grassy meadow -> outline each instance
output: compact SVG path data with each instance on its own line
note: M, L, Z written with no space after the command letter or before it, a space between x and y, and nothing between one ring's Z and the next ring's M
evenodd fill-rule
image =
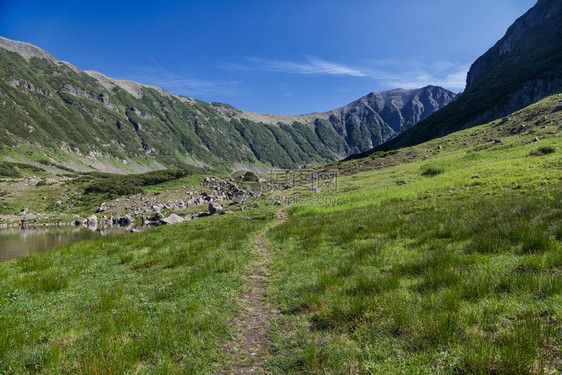
M391 154L377 155L327 166L341 171L336 186L313 193L305 186L272 193L285 196L288 219L274 228L276 207L267 195L253 208L230 215L211 216L135 234L99 238L0 264L0 374L213 374L233 360L223 348L239 336L230 323L240 314L247 277L259 260L255 235L264 232L269 254L269 280L265 305L276 313L268 329L272 358L264 365L266 373L281 374L554 374L562 372L562 146L558 122L562 112L551 114L558 98L550 98L514 115L510 125L487 124ZM177 187L178 182L168 181L153 190ZM498 132L502 132L501 142L483 140ZM511 132L525 122L528 126L523 134ZM551 119L541 122L546 110ZM193 176L178 180L192 183Z
M219 345L234 336L227 322L239 309L235 297L243 282L242 276L249 272L253 257L253 237L274 219L274 210L264 209L249 213L202 218L192 222L152 229L144 233L100 238L76 244L47 253L37 254L0 264L0 374L175 374L179 373L212 374L223 355Z

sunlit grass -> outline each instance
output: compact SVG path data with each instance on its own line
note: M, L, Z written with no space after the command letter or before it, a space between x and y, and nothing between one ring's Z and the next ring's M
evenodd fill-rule
M331 205L304 204L290 208L291 220L269 232L270 242L277 246L274 258L276 273L271 289L272 297L283 313L272 332L279 354L269 365L275 373L331 373L507 374L550 373L562 369L561 344L562 289L561 274L562 208L561 159L557 152L532 153L538 146L531 144L470 154L463 151L445 152L428 160L342 177L338 181L338 189L323 194L333 197ZM423 173L431 169L442 171L427 178ZM547 148L559 144L559 139L551 139Z
M107 237L79 243L47 253L38 254L0 264L0 373L13 374L31 373L118 374L135 372L142 373L211 373L222 357L220 345L234 334L227 323L239 311L235 298L252 261L253 235L265 228L274 216L270 210L209 218L182 224L154 229L142 234Z

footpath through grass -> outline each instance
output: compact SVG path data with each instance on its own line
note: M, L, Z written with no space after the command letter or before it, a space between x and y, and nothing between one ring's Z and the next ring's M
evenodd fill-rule
M47 253L38 254L0 264L0 374L176 374L180 373L211 374L223 358L220 345L234 335L227 323L240 311L235 299L255 256L253 240L256 234L265 229L275 219L274 210L263 209L239 214L204 218L194 221L150 230L145 233L101 238L76 244Z

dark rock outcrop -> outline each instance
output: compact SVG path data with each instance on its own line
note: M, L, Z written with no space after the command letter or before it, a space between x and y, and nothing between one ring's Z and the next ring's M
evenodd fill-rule
M425 142L431 139L441 137L453 132L488 122L508 115L562 89L562 2L558 0L539 0L537 4L516 21L499 41L483 55L475 61L468 72L466 89L456 100L388 143L372 151L395 149Z

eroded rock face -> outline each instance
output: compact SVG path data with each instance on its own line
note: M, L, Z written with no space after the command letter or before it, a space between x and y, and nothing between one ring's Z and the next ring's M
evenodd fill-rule
M346 145L345 156L365 151L384 142L396 135L410 128L433 113L456 99L457 95L449 90L434 86L428 86L419 89L411 90L398 89L381 92L373 92L341 108L329 112L330 116L329 121L338 134L344 138ZM369 132L369 136L365 137L365 132ZM361 131L361 124L366 125Z
M562 22L562 2L557 0L540 0L537 4L521 17L509 28L504 36L489 50L474 62L467 75L467 90L480 84L479 80L488 81L490 72L503 71L515 64L508 61L515 56L529 55L535 48L542 49L538 44L544 41L561 40L560 28L551 25ZM524 73L520 78L518 72L509 83L511 89L504 104L500 107L494 108L480 116L479 122L485 122L514 112L546 97L562 87L562 64L552 64L545 70L534 71L523 66ZM554 59L557 52L554 43L546 42L553 49L548 57ZM540 61L541 57L537 57L536 62Z

